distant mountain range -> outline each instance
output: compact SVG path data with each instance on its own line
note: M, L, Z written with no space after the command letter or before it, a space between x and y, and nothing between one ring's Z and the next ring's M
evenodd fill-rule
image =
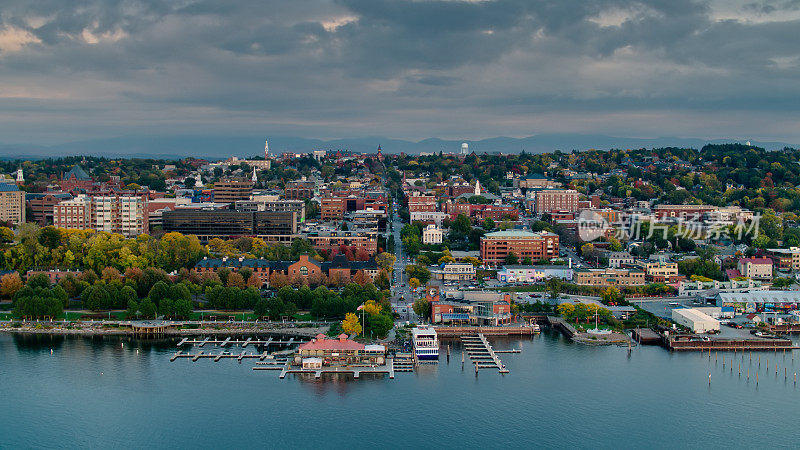
M359 138L324 140L287 136L269 136L271 154L279 154L286 151L303 152L322 149L328 150L347 149L357 152L374 152L380 144L384 153L396 153L417 154L424 152L458 153L462 142L468 143L470 151L478 153L519 153L524 150L531 153L596 149L605 150L616 148L632 149L637 148L680 147L700 148L707 143L718 143L745 142L726 139L707 140L694 138L660 137L651 139L620 137L596 134L541 134L523 138L499 137L477 140L449 140L431 138L416 142L375 136ZM220 136L175 135L171 136L136 137L130 136L72 142L48 146L21 144L0 144L0 159L32 159L76 155L90 155L114 157L179 158L190 156L201 158L222 159L232 156L242 157L260 155L263 151L264 136ZM797 145L781 142L750 141L752 145L772 150L776 150Z

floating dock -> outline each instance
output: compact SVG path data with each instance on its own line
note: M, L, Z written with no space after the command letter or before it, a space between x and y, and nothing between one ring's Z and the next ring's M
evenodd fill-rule
M287 340L270 338L263 340L248 338L244 340L234 339L228 337L223 340L219 339L212 339L208 337L197 339L183 338L177 345L179 348L185 345L196 345L199 347L203 347L207 344L213 344L223 347L231 345L241 345L242 348L246 348L249 345L262 345L266 346L273 345L283 345L290 346L293 344L306 342L306 339L293 337Z
M214 362L217 362L224 358L227 359L236 359L240 361L247 358L255 358L262 361L268 358L275 358L266 351L262 353L247 353L243 351L237 354L229 352L221 352L216 354L212 353L206 353L202 350L195 354L189 353L183 353L182 351L178 351L169 359L172 362L180 358L190 359L195 362L202 358L206 358L213 359Z
M395 372L413 372L414 368L414 357L413 353L396 353L393 360L393 364Z
M281 368L281 372L279 378L283 379L288 374L313 374L316 379L320 378L325 374L352 374L355 379L359 379L362 374L381 374L388 375L390 379L394 379L395 373L392 358L387 358L386 364L378 366L368 366L324 367L320 369L305 369L297 367L293 367L287 363ZM254 367L254 370L269 370L267 369L259 369L259 367Z
M473 361L477 373L479 369L490 368L496 368L501 373L509 373L509 371L504 365L483 334L477 334L476 336L470 335L461 336L461 340L466 351L471 361Z
M662 344L662 337L657 333L651 329L647 328L637 328L632 330L632 336L634 340L641 344L646 345L658 345Z

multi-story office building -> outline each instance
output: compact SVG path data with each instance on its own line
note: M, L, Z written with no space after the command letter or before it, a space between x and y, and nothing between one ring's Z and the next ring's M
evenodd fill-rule
M242 200L249 200L251 195L254 184L252 180L244 178L232 178L230 179L222 180L215 183L213 197L215 202L234 202Z
M298 181L291 181L286 183L284 193L284 197L289 200L304 200L313 198L317 194L316 181L308 181L300 180Z
M179 208L174 211L167 211L163 213L162 218L163 228L165 232L177 231L185 234L196 235L201 242L207 242L214 238L227 238L233 236L257 236L271 243L288 243L297 237L297 211L267 211L199 210Z
M25 193L19 189L16 184L6 183L0 183L0 221L8 222L14 225L26 222L26 210Z
M548 213L552 211L559 211L574 212L578 211L578 204L579 194L576 190L566 189L542 189L535 192L535 212L538 214Z
M45 192L43 193L30 193L26 194L26 202L32 215L31 219L36 222L41 226L49 225L54 223L54 206L61 202L73 198L72 194L64 192Z
M529 256L533 261L552 258L559 256L559 236L553 233L545 232L536 233L525 231L513 230L488 233L480 239L480 255L484 263L494 265L504 263L507 256L511 253L515 254L519 260Z
M421 194L414 192L408 197L408 208L410 213L419 212L431 212L436 211L437 199L434 195Z

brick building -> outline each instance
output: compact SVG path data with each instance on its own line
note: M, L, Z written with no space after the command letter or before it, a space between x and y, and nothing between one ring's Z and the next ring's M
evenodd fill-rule
M233 179L222 180L215 183L214 186L213 197L215 202L235 202L241 200L249 200L254 184L252 180L244 178L231 178Z
M574 212L578 211L578 204L579 194L577 191L569 189L543 189L535 191L534 197L535 201L534 206L534 211L538 214L548 213L552 211L557 211Z
M559 236L553 233L543 232L534 233L526 231L514 230L507 230L488 233L480 239L480 255L483 262L492 265L503 264L510 253L514 253L520 261L528 256L534 261L559 257Z
M61 202L73 198L72 194L65 192L47 192L43 193L30 193L26 194L26 203L31 212L32 217L28 218L42 226L50 225L54 223L54 206Z

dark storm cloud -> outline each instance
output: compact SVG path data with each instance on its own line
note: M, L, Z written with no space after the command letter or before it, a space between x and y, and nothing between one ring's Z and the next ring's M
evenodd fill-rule
M316 0L285 2L194 1L6 0L0 12L0 134L24 141L31 128L72 129L75 135L124 134L132 129L174 127L182 131L308 130L310 136L386 134L398 137L519 135L548 131L604 132L630 135L702 133L691 118L710 117L707 135L734 133L783 133L779 139L798 139L796 102L800 89L800 48L794 36L800 25L797 0L731 5L727 2L587 0L530 1ZM776 124L768 129L747 129L746 111L758 111ZM759 19L716 18L720 8L730 16Z

